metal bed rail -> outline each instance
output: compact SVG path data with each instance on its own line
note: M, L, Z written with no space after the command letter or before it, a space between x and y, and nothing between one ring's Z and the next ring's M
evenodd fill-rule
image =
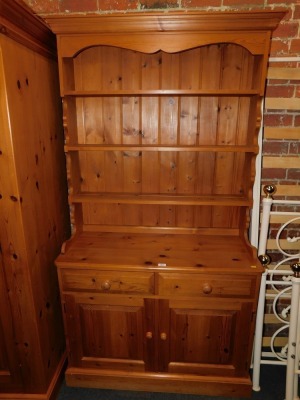
M281 237L284 231L285 231L294 224L300 224L300 212L296 211L273 211L272 206L277 205L300 206L300 201L286 200L274 200L273 196L276 191L276 187L272 185L268 185L263 188L266 195L262 202L262 213L258 251L259 258L266 271L262 275L256 322L253 356L253 391L260 391L260 368L262 364L271 364L282 365L286 367L285 400L298 400L298 375L300 374L299 365L300 319L299 315L300 283L300 249L290 253L282 248L281 243ZM272 215L278 215L285 216L285 221L280 227L276 236L276 250L282 255L282 259L270 268L271 259L267 252L267 244L270 226L270 219ZM267 300L272 303L272 312L277 321L280 326L273 334L271 338L270 351L262 351L263 335L263 330L265 314L265 308ZM285 334L287 338L285 346L280 347L276 346L276 340L281 334ZM292 237L287 236L287 242L294 243L300 242L300 233ZM281 311L278 311L278 304L284 299L284 305ZM285 269L286 264L290 264L291 269Z

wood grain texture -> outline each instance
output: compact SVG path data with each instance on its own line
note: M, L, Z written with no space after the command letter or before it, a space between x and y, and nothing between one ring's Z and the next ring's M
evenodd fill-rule
M179 268L196 267L199 263L199 268L207 273L209 268L219 272L225 269L236 271L242 268L251 273L251 266L257 264L252 254L245 251L243 240L238 237L228 236L216 236L180 235L148 233L140 234L131 234L99 232L83 232L70 244L67 253L59 256L56 261L61 267L74 265L85 268L98 265L114 267L121 266L130 266L135 270L137 266L144 268L159 267L160 263L166 264L164 268ZM215 248L219 249L219 253L214 253Z
M58 87L57 64L49 55L53 53L53 36L45 26L25 10L21 11L21 5L8 1L1 8L1 23L8 28L6 35L1 34L0 40L1 128L0 146L1 190L0 224L2 277L1 282L1 326L6 330L1 335L0 398L25 398L31 396L38 398L50 398L56 389L65 358L62 320L58 298L58 286L57 277L54 267L54 260L60 250L60 246L69 234L69 228L66 198L66 188L65 173L60 170L64 167L63 142ZM46 43L49 37L49 47Z
M111 370L104 371L99 377L94 369L71 368L67 371L66 378L67 384L77 387L83 386L89 388L110 388L130 390L133 388L138 391L150 391L178 393L183 392L188 394L229 396L233 396L251 397L252 387L250 378L239 377L234 379L234 383L232 377L220 377L192 375L185 378L183 383L181 374L159 374L155 380L153 375L146 373L140 373L132 374L115 372Z

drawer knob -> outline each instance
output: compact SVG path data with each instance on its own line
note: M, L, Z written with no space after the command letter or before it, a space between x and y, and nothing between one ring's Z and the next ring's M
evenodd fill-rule
M206 283L204 284L202 289L204 294L210 294L212 291L212 286L210 284Z
M146 338L148 339L152 339L153 335L151 331L147 331L149 332L146 332Z
M101 284L101 288L104 290L109 290L111 288L111 284L110 281L107 280L105 281Z
M164 332L163 331L160 335L161 340L164 340L164 342L167 338L167 334Z

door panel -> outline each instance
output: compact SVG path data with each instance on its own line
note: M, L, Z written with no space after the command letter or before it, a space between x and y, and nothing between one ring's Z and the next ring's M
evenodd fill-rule
M78 296L65 295L66 322L69 341L70 361L70 366L112 369L145 370L144 353L144 305L143 300L120 296L113 299L111 296L94 296L82 295Z
M97 306L83 305L79 305L81 326L86 328L82 330L82 334L83 356L88 357L113 358L122 359L141 359L143 352L140 344L137 340L141 335L140 331L142 328L142 309L139 307L118 306L95 305Z
M171 312L171 326L176 333L171 348L171 359L177 362L218 364L228 364L231 360L232 350L233 345L232 340L232 335L236 322L236 311L199 310L179 309L173 309Z
M245 328L251 326L252 312L252 302L226 300L226 304L210 300L209 302L177 302L170 302L170 350L168 370L170 372L201 374L236 376L246 374L249 367L244 361L249 353L248 345L249 341L250 330Z

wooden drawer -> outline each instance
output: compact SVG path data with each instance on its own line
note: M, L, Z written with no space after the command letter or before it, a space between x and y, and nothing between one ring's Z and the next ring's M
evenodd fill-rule
M159 282L158 286L160 295L189 296L223 296L225 297L230 296L248 298L253 297L255 293L256 281L256 277L245 277L233 275L207 275L167 273L159 273Z
M134 272L110 271L88 270L78 270L60 269L61 285L62 291L82 291L110 293L150 293L150 294L154 293L154 274L150 272Z

